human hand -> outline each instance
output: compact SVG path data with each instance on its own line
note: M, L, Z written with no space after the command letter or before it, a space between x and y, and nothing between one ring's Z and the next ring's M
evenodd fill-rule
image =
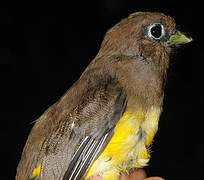
M147 179L145 171L143 169L139 169L134 171L129 175L128 176L122 175L120 178L120 180L164 180L163 178L159 177L148 177ZM100 177L96 177L91 179L89 180L102 180L102 178Z

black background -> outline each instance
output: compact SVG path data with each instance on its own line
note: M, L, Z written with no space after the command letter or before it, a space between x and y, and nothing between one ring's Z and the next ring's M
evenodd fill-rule
M51 105L57 101L62 95L78 78L88 64L96 55L106 31L121 19L126 17L131 13L138 11L159 11L169 15L175 18L179 29L192 37L195 41L176 50L171 60L167 84L165 91L164 110L160 122L160 126L152 148L152 158L150 162L150 166L146 168L148 175L155 176L161 176L167 179L182 179L191 175L195 172L199 177L202 172L204 157L203 153L204 147L202 140L203 130L202 124L204 99L203 90L203 43L202 12L193 7L156 8L139 8L137 1L113 0L94 1L92 2L75 0L74 2L29 1L25 2L21 1L12 1L5 3L1 3L0 10L0 81L0 102L1 106L0 111L1 127L0 125L1 161L1 179L14 179L17 165L19 161L23 147L35 120Z

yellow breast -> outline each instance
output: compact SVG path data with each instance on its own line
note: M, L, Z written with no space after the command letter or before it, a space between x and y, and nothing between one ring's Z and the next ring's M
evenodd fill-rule
M147 147L151 144L158 127L158 122L161 110L158 108L152 107L146 112L143 111L143 109L137 109L137 111L134 111L127 108L122 117L117 124L115 128L115 132L113 136L102 153L99 156L92 164L87 173L84 179L88 179L92 177L100 175L104 180L118 180L120 172L124 172L128 173L132 168L140 168L146 166L150 158L150 156Z

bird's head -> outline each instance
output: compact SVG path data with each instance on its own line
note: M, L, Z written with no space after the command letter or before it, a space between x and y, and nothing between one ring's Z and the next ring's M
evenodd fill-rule
M144 57L146 60L151 59L151 61L155 60L160 61L157 63L164 63L168 56L172 48L171 47L190 42L192 39L187 37L182 33L176 30L176 25L174 19L161 13L143 12L137 12L124 19L117 24L107 32L98 55L104 55L102 54L111 55L116 55L139 56Z

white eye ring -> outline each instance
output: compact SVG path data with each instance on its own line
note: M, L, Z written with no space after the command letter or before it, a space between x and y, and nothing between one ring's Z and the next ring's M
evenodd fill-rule
M158 40L160 40L165 34L164 26L163 25L159 23L157 23L149 25L148 30L148 36L153 39Z

